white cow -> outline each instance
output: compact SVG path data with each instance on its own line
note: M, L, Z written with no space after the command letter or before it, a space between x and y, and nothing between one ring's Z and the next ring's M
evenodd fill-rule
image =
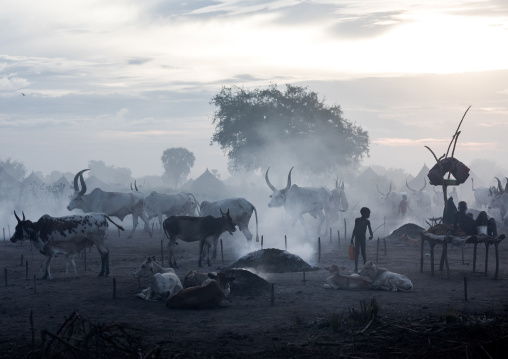
M381 198L382 202L386 209L391 211L394 213L398 212L398 210L400 203L403 198L403 194L407 196L407 193L405 192L392 191L392 185L390 182L389 190L386 194L382 193L379 189L378 185L377 184L377 189L379 193L380 193L382 197Z
M158 301L165 300L174 295L183 289L181 281L172 268L164 268L155 261L155 257L148 257L142 264L138 270L133 274L135 278L150 279L150 286L137 295L140 299Z
M474 193L475 201L475 205L480 211L482 208L482 206L488 207L491 200L504 191L500 190L494 186L488 187L490 188L482 187L474 188L474 183L473 178L471 178L472 184L472 189ZM499 187L502 188L500 184L499 182Z
M291 173L293 168L289 171L287 183L286 187L279 190L270 183L268 176L269 168L268 168L265 175L265 179L267 184L272 191L271 199L267 207L284 207L287 213L293 220L292 224L295 225L298 219L306 229L303 216L306 212L315 218L319 217L320 220L318 228L318 233L320 233L322 224L326 221L325 228L328 228L331 220L333 216L331 212L332 198L332 192L323 187L300 187L296 185L291 185Z
M372 289L379 289L395 291L410 291L413 289L413 285L411 281L404 275L392 272L386 269L378 267L370 261L368 261L359 272L360 276L366 276L372 280Z
M416 204L418 208L424 212L429 212L431 211L432 199L431 195L427 192L423 190L426 188L426 180L424 177L424 184L422 188L418 190L415 190L410 187L406 178L406 187L413 192L413 195L416 200Z
M326 283L322 286L327 289L350 289L354 290L369 289L372 284L372 280L370 278L362 276L355 274L348 275L342 273L347 269L344 265L340 267L335 264L329 267L323 267L327 270L332 274L326 279Z

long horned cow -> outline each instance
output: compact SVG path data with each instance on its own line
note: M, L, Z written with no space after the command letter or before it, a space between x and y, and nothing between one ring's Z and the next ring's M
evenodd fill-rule
M300 187L295 184L291 185L291 177L292 167L289 172L286 187L280 190L274 187L270 182L268 177L269 167L266 172L265 179L268 187L273 191L268 207L284 207L287 213L293 220L292 225L294 226L299 219L304 228L305 226L303 215L308 213L315 218L319 216L320 222L318 228L318 233L321 233L321 227L325 220L330 223L332 196L331 191L323 187Z
M74 178L74 188L75 192L67 208L70 211L77 208L86 213L91 212L98 212L117 217L122 221L128 214L132 215L133 221L133 227L132 231L127 238L131 238L138 224L138 216L142 219L145 224L145 228L151 237L152 233L147 219L145 215L145 197L139 192L106 192L96 187L91 193L86 194L87 188L82 173L90 169L84 169L77 173ZM78 185L78 177L81 185L81 191Z
M432 202L432 198L430 194L427 192L423 192L426 187L426 180L424 177L424 184L422 188L418 190L416 190L410 187L406 178L406 187L413 192L414 195L416 200L416 205L421 209L425 211L430 211L431 209Z
M392 191L392 183L390 183L388 192L385 194L380 191L378 185L376 185L377 189L377 191L381 194L383 203L386 207L389 207L392 211L396 212L398 209L401 200L403 195L407 195L407 193L405 192Z

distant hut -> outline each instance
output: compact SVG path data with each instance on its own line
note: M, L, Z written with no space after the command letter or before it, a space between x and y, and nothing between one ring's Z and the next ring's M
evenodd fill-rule
M25 188L40 187L44 185L44 181L41 179L32 171L30 175L21 182L23 183L21 183L24 189Z
M0 198L7 200L16 200L19 196L22 186L20 182L18 181L11 175L2 167L0 165Z
M90 175L85 181L87 189L87 192L90 193L93 189L98 188L99 188L104 191L108 191L112 190L114 186L107 183L103 181L94 175Z
M226 188L225 184L211 173L207 168L204 173L195 180L191 185L191 192L197 197L201 200L216 200L224 197L226 192Z
M423 166L416 176L412 179L408 177L407 182L408 184L412 189L419 190L423 187L426 182L426 186L426 190L431 186L427 186L429 185L429 181L427 175L428 174L430 169L424 164Z

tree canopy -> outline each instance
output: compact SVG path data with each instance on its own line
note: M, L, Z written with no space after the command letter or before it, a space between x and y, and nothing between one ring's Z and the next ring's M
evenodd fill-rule
M6 171L18 181L22 181L25 177L26 169L23 163L16 160L12 160L11 158L7 158L6 160L0 160L0 167L3 167L5 171Z
M132 182L132 171L127 168L111 166L107 166L104 161L98 160L90 160L88 163L91 173L107 183L117 183L125 185Z
M263 170L269 166L278 165L298 166L304 171L316 173L325 173L343 167L354 165L360 162L363 157L368 155L369 140L367 131L343 118L340 105L326 106L317 93L310 91L306 88L287 84L284 92L279 91L276 85L271 85L266 89L257 89L249 91L239 87L225 87L209 102L217 108L212 119L216 127L210 143L216 142L227 155L232 169Z
M168 178L174 185L175 189L181 181L187 177L190 172L190 170L194 165L195 158L193 153L188 150L184 148L178 147L180 148L170 148L165 150L161 158L163 168L165 169L164 177Z

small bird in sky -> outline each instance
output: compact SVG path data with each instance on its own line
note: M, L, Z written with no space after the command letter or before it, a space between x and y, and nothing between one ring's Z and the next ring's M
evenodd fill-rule
M22 96L26 96L24 95L26 94L22 93L21 92Z

